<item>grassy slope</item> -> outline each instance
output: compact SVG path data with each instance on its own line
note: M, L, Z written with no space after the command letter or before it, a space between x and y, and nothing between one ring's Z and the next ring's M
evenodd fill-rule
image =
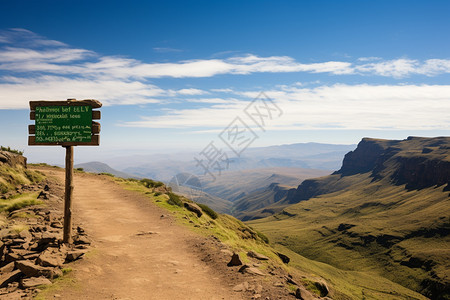
M0 167L0 194L4 194L11 191L15 191L17 185L25 185L35 183L41 181L44 177L44 175L40 173L35 171L29 170L21 166L12 167L3 163Z
M271 257L271 263L283 265L274 251L279 251L288 255L291 259L289 266L282 265L290 271L288 272L300 274L303 278L303 284L308 285L308 282L318 281L322 277L327 280L334 292L333 299L378 299L382 299L389 295L389 299L425 299L421 295L392 282L373 273L369 272L343 271L329 265L305 258L278 244L266 244L259 237L249 238L248 230L255 232L252 228L231 216L221 214L215 221L206 216L199 219L194 217L192 213L181 208L167 203L167 196L163 194L158 196L135 181L114 179L124 185L128 189L144 193L158 205L174 213L180 223L205 236L213 235L232 248L246 261L246 252L252 250Z
M406 235L424 228L438 228L444 226L448 219L449 199L447 193L442 193L440 189L432 190L426 189L417 193L409 192L397 186L378 191L376 195L371 194L378 187L372 187L355 192L350 190L311 199L286 208L285 213L264 219L250 222L251 225L267 234L274 242L285 246L311 259L321 261L345 270L374 271L411 289L420 290L419 283L430 274L421 268L410 268L401 264L409 261L411 256L423 260L432 260L438 265L432 269L442 278L446 277L449 258L447 248L450 241L449 237L429 239L420 236L397 242L393 247L385 247L374 241L364 244L364 239L379 238L388 235L404 239ZM425 206L426 199L433 204ZM352 228L341 230L347 226ZM360 183L367 184L368 180ZM397 241L395 237L392 241Z
M450 256L448 231L450 227L449 213L450 201L449 192L444 190L445 185L416 189L406 189L404 185L395 185L389 180L394 168L395 160L385 162L386 168L380 172L382 179L374 181L370 172L348 176L333 175L319 179L321 188L333 191L285 208L283 212L268 218L249 222L249 224L268 235L271 240L311 259L320 261L344 270L350 270L379 275L402 284L411 289L428 293L423 287L424 280L435 280L445 286L449 285ZM424 141L414 140L406 145L399 144L404 149L398 156L405 157L425 157L421 150ZM448 151L439 151L430 154L431 158L445 161L449 159ZM363 284L369 284L361 277Z
M261 218L269 216L281 210L288 205L283 205L279 206L277 202L282 201L286 197L288 190L293 189L293 187L286 186L280 185L271 185L262 191L256 191L235 202L233 206L233 215L239 219L243 220L247 220L255 218Z
M203 190L210 194L233 202L240 199L258 189L265 188L274 182L282 182L286 185L298 186L303 179L320 176L330 173L328 171L320 170L296 168L288 168L276 167L274 168L264 168L239 171L230 171L224 172L214 181L204 181Z

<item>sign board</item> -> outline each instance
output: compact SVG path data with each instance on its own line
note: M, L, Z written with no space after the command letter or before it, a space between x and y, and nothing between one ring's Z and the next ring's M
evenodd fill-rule
M55 142L90 142L92 133L92 106L37 106L35 112L35 139L36 143Z
M64 219L63 242L69 244L73 243L72 234L72 216L73 178L73 146L84 145L88 145L99 146L99 140L100 124L91 120L96 119L100 119L100 111L92 110L103 106L98 100L81 100L69 99L66 101L30 101L30 119L35 121L35 125L29 125L29 130L28 145L59 145L66 148L65 171L66 175L65 186Z
M82 100L78 101L69 99L68 101L30 101L30 106L31 110L30 115L31 120L35 120L35 124L29 126L29 145L56 145L67 146L88 145L99 146L99 140L100 124L91 120L96 119L100 119L100 111L92 110L102 106L100 102L96 100Z

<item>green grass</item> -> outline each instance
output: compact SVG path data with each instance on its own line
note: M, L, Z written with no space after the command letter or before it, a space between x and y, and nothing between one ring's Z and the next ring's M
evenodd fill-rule
M0 202L0 211L5 211L10 213L14 211L22 208L27 206L43 204L43 202L39 200L37 200L39 193L35 192L37 193L29 193L21 194L11 198L7 199L1 199Z
M197 204L202 210L205 213L210 217L213 219L217 219L218 215L215 211L208 206L204 204L198 203Z
M402 186L394 186L384 181L374 182L367 174L344 177L345 182L335 183L352 188L342 188L338 191L301 202L284 209L286 213L248 222L252 226L268 235L274 243L287 248L310 259L325 263L347 272L360 272L358 276L349 277L348 273L345 278L351 278L356 284L336 282L335 286L346 287L340 292L362 298L362 289L367 299L377 299L377 291L381 291L390 297L402 299L409 297L404 289L398 296L393 294L398 287L390 288L396 285L382 280L383 277L390 281L394 281L411 290L419 291L423 289L420 283L430 277L430 273L422 268L411 268L400 264L412 257L433 261L432 271L443 279L448 266L446 255L450 237L437 235L433 238L415 237L406 237L425 228L448 228L448 210L449 200L448 193L443 193L441 188L429 188L416 191L408 191ZM364 243L364 239L382 238L384 234L399 237L393 245L384 246L374 241ZM320 275L330 280L336 280L335 276L327 276L327 271L321 271ZM349 224L350 227L345 229L341 224ZM374 285L371 281L380 283Z
M214 219L206 213L199 218L193 213L187 210L182 206L169 204L170 195L174 195L179 198L183 197L170 192L169 195L165 194L158 194L156 197L156 193L147 194L148 189L138 182L115 178L115 181L123 184L126 189L139 192L148 197L150 201L172 213L176 218L179 223L204 236L214 236L230 247L234 251L240 254L241 259L245 262L249 261L245 253L251 250L262 254L271 258L271 261L264 263L271 264L282 265L281 261L272 248L266 242L267 240L258 232L230 215L220 214Z
M327 264L311 260L302 256L283 246L278 241L284 235L276 236L253 223L251 227L231 216L220 213L215 220L206 214L198 218L191 212L177 205L172 205L167 202L169 196L165 194L148 193L149 189L138 182L115 178L114 180L124 185L126 189L140 192L157 205L172 213L176 217L177 222L204 236L214 236L227 245L234 251L239 254L245 264L250 261L246 254L250 250L263 254L271 259L267 262L263 262L262 269L268 268L269 264L284 268L289 272L302 277L307 288L315 294L320 296L320 291L314 283L321 280L321 278L325 279L332 291L333 299L368 299L425 299L421 295L384 278L374 271L367 271L363 272L340 269ZM276 254L277 251L287 255L292 259L288 266L284 265ZM295 228L301 230L300 226L291 223L289 229ZM273 244L267 244L268 238L277 242ZM281 227L289 223L280 223Z
M0 150L3 151L5 151L20 155L23 155L24 151L16 150L17 149L12 149L8 146L9 147L0 146Z
M103 175L111 177L115 177L116 176L112 174L107 172L100 172L102 173L98 173L98 175Z
M72 272L72 268L63 268L63 276L59 277L54 280L52 285L42 286L38 288L41 290L33 299L38 300L48 300L54 298L52 295L57 293L62 290L77 290L81 288L80 284L76 280Z
M140 181L145 187L150 188L155 188L159 187L164 186L164 183L160 181L155 181L151 179L145 178L143 179L140 180Z
M11 167L5 164L0 166L0 194L6 193L10 191L14 191L17 186L27 184L37 183L43 180L46 177L40 172L36 171L27 169L21 166Z
M385 278L374 272L366 272L343 270L330 265L309 259L294 252L288 248L278 244L273 247L279 251L287 255L291 258L289 265L297 270L292 272L305 277L301 282L312 291L316 291L320 296L320 292L313 283L324 278L333 292L333 299L337 300L360 299L366 298L367 299L388 299L392 300L399 299L425 299L427 298ZM317 277L311 276L311 274Z

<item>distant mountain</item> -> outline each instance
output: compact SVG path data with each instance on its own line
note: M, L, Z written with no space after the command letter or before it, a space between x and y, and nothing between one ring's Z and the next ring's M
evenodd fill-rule
M282 187L272 186L272 191L266 190L251 196L254 200L270 202L276 193L285 193L282 198L285 203L291 204L279 213L267 218L251 221L251 225L269 235L271 240L311 259L321 261L342 269L375 272L406 287L420 292L424 295L433 299L448 299L450 295L450 218L450 137L428 138L410 137L405 140L382 140L365 138L359 143L357 149L345 155L342 167L331 175L319 178L305 180L294 190L283 191ZM262 197L266 193L266 198Z
M276 182L273 182L267 188L259 189L248 195L233 203L233 209L232 214L236 217L244 221L266 217L281 211L289 205L284 204L283 201L291 193L295 192L295 188L288 186L283 186Z
M271 184L275 182L283 182L284 185L290 185L292 188L298 186L304 179L311 178L331 173L329 171L299 168L273 167L271 168L252 169L239 171L232 171L224 172L214 180L208 180L208 177L202 180L203 190L210 194L233 202L237 201L258 190L264 189Z
M116 170L112 168L108 165L104 163L95 161L91 162L90 162L78 164L74 165L74 168L82 168L85 172L96 173L109 173L114 175L118 177L127 178L137 178L137 176L129 174Z
M227 171L243 171L253 169L285 167L309 169L332 170L338 169L342 162L342 157L349 151L354 149L356 145L342 145L311 143L300 143L296 144L263 147L246 149L239 158L233 152L227 152L230 162ZM142 177L146 177L168 182L175 176L180 173L190 173L199 176L204 174L204 170L199 166L193 157L200 157L199 153L191 152L182 152L173 154L141 155L126 156L103 161L115 169Z

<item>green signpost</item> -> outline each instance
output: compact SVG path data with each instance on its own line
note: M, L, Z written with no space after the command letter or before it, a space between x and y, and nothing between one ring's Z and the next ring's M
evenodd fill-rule
M65 182L64 224L64 228L63 243L72 244L72 210L71 205L74 186L73 183L73 146L98 146L99 142L100 124L92 121L100 119L100 111L92 110L103 106L99 101L90 99L78 101L74 99L69 99L66 101L30 101L30 119L35 120L35 124L29 126L28 146L52 146L57 145L62 146L66 149L65 170L66 175Z
M92 137L92 106L37 106L35 112L35 139L36 143L55 142L90 142Z

